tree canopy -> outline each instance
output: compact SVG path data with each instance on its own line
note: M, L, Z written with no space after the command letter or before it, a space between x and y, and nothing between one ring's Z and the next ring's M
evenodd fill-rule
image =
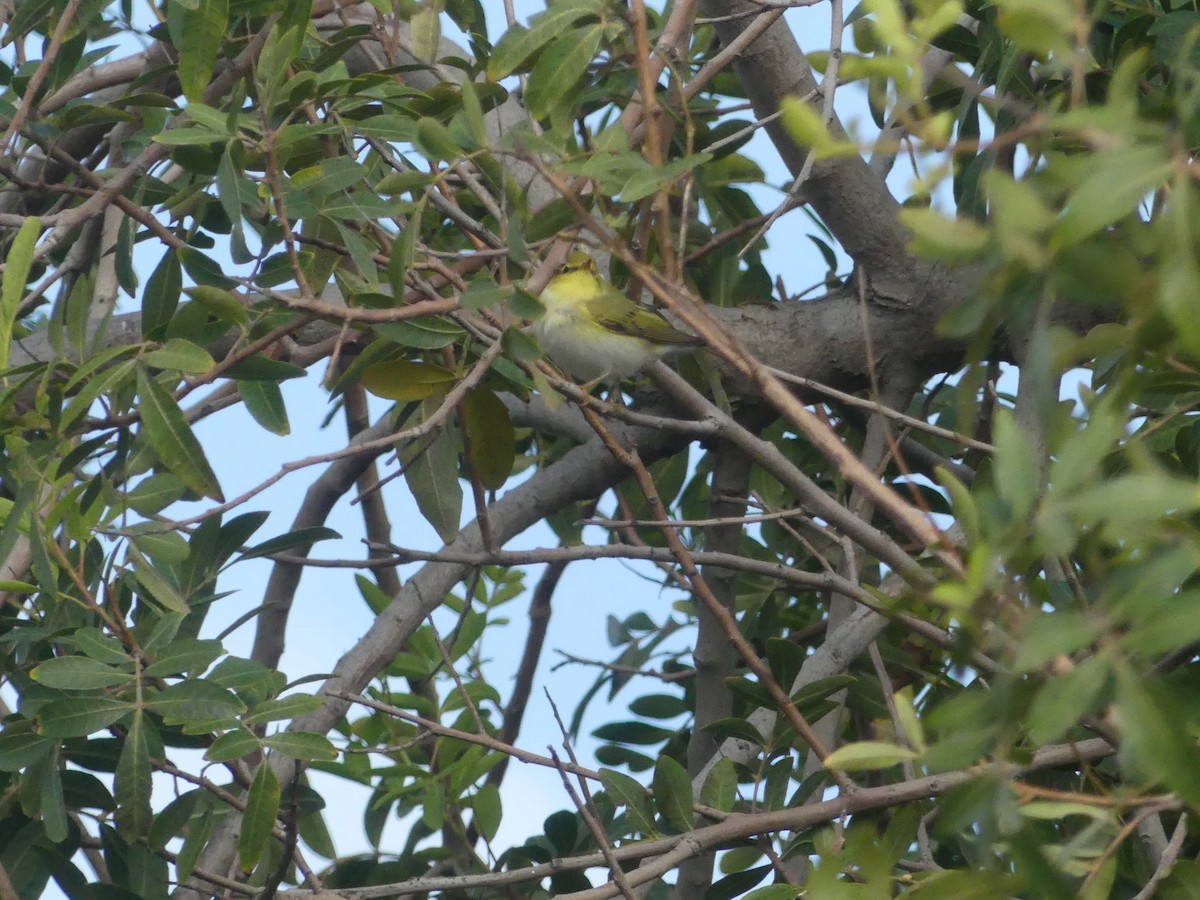
M1168 0L862 0L551 1L527 20L472 0L165 0L142 7L91 0L0 3L0 371L0 714L0 900L60 893L72 898L253 897L636 898L1194 898L1200 881L1200 519L1200 188L1200 11ZM538 294L576 242L591 246L617 286L703 340L705 350L590 396L545 360L529 330ZM570 615L563 570L603 559L637 561L655 575L633 615L612 615L579 696L556 695L564 737L552 754L522 742L522 719L545 685L548 617ZM318 372L307 401L347 427L343 448L314 455L299 432L270 480L234 494L211 465L213 429L242 407L266 434L292 431L281 383ZM333 670L281 671L300 582L319 565L373 616ZM561 772L560 811L534 822L504 782L518 765ZM331 509L355 498L357 558L326 555ZM261 491L282 479L304 498L290 527L269 527ZM524 644L513 678L494 676L485 640L502 628ZM213 614L235 602L255 639L239 656ZM326 808L339 780L371 791L355 822ZM395 512L398 495L410 497L438 540L420 541ZM239 576L247 559L270 560L270 580L254 597ZM771 268L803 247L823 263L809 272ZM549 544L515 551L509 542L540 522ZM582 711L606 701L604 725L581 734ZM374 849L348 854L340 836L360 828Z

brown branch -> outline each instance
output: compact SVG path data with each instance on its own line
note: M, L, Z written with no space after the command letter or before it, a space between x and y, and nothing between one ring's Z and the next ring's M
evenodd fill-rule
M750 837L788 831L804 831L856 813L883 809L938 796L981 777L1015 778L1046 769L1089 762L1112 755L1116 750L1102 738L1041 748L1028 764L989 763L885 786L861 789L852 796L840 797L809 806L757 813L731 814L721 822L672 837L633 843L614 849L615 858L625 863L658 856L653 862L628 875L634 885L648 883L662 877L687 858L706 849L727 846ZM558 872L583 870L605 864L604 857L599 851L519 869L476 875L409 879L399 883L360 888L339 888L339 893L349 900L374 900L407 892L446 891L524 883L548 877ZM616 895L610 886L560 896L574 900L597 900ZM293 890L279 894L287 900L305 900L312 892Z

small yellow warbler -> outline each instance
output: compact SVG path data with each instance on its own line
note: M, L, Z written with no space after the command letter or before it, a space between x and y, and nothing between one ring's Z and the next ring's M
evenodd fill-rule
M699 345L700 340L675 328L658 312L629 300L598 273L594 259L586 251L574 250L562 270L547 285L539 298L547 312L534 323L534 332L542 348L557 365L573 377L589 382L628 378L656 359Z

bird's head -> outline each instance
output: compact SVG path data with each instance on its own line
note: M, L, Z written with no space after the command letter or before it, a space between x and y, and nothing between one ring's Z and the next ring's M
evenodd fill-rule
M577 272L582 272L593 275L598 274L595 260L586 250L576 249L571 251L561 270L562 274Z

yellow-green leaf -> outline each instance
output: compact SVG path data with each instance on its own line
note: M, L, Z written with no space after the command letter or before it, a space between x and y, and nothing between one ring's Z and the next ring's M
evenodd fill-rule
M427 363L421 363L404 360L375 363L362 373L362 385L371 393L381 398L404 402L412 402L443 395L458 378L453 373L442 367Z
M492 391L482 388L469 392L464 398L461 405L462 425L468 437L469 460L472 468L486 488L496 490L503 486L511 473L515 457L515 432L506 407Z
M440 2L425 2L411 15L410 26L413 53L416 58L424 62L436 62L441 34L440 25Z
M5 267L0 288L0 369L8 368L14 325L18 309L31 268L35 245L41 230L40 218L30 217L24 221L13 240L4 262Z
M919 754L907 748L886 742L870 741L863 741L846 745L829 754L824 761L825 769L850 772L887 768L903 761L917 759Z
M195 301L199 303L211 313L219 318L237 325L245 325L249 321L245 308L235 295L228 291L211 285L200 285L184 289L186 293Z

